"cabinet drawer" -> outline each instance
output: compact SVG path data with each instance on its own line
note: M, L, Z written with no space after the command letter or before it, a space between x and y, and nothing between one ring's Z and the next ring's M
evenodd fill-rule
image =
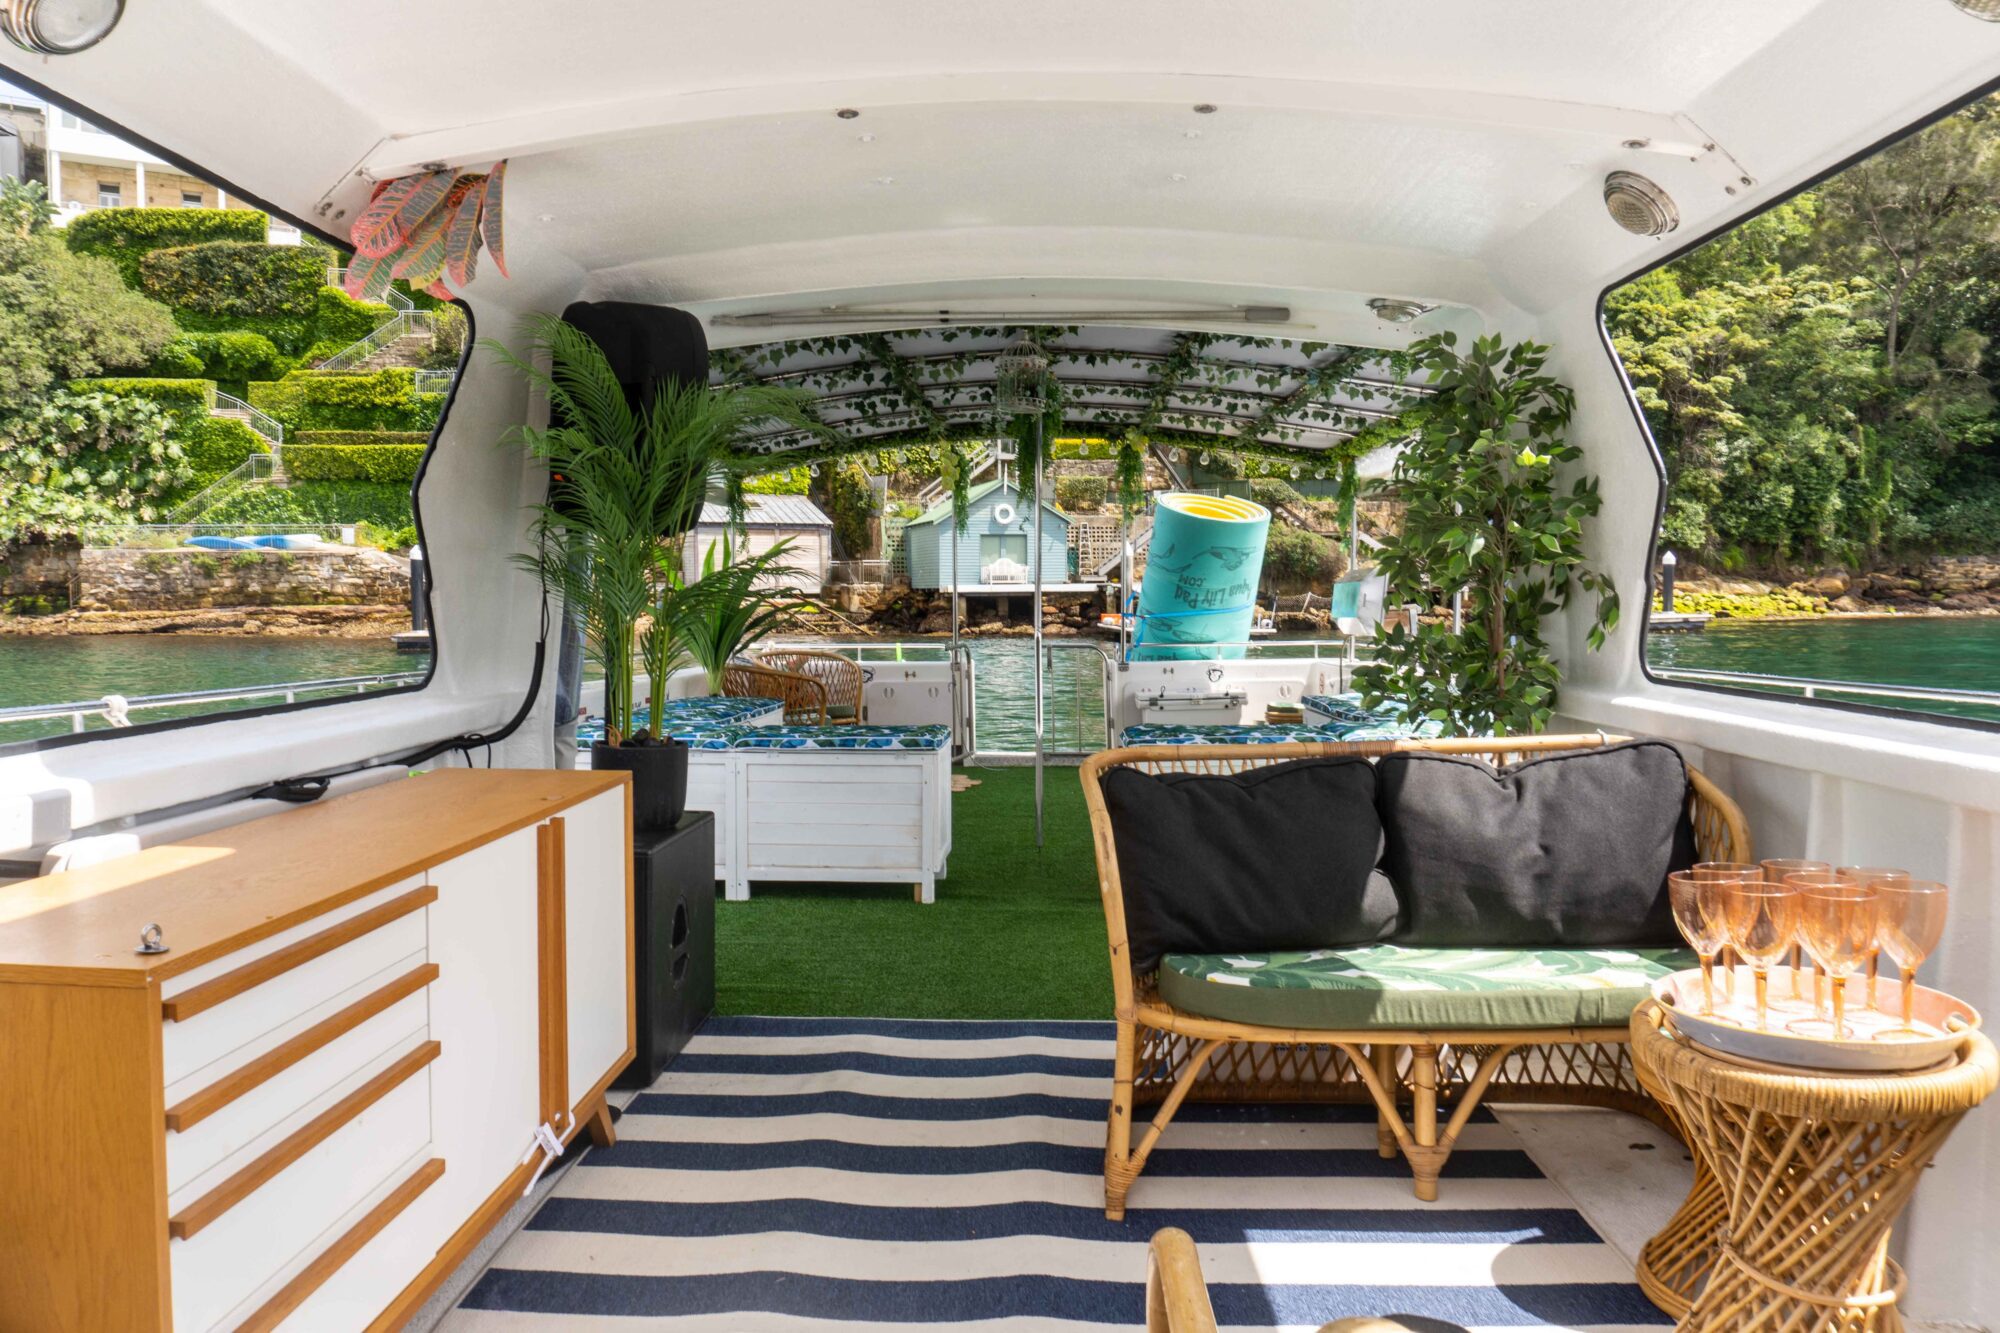
M169 1255L175 1333L190 1333L215 1327L241 1306L287 1266L326 1245L336 1224L427 1152L431 1137L430 1061L436 1054L436 1044L425 1042L402 1054L378 1075L385 1083L358 1111L336 1106L323 1114L329 1123L313 1123L189 1203L174 1207Z
M256 1157L365 1077L363 1071L380 1064L389 1052L407 1049L428 1035L428 997L424 988L437 970L421 962L394 975L359 998L285 1042L254 1044L265 1048L218 1077L178 1099L169 1095L166 1152L169 1193L176 1194L211 1171L225 1174ZM321 1042L321 1034L348 1023L353 1025Z
M426 906L436 891L412 879L165 983L162 988L164 1015L162 1049L165 1082L171 1086L262 1037L351 992L358 994L367 982L414 955L421 962L427 948Z

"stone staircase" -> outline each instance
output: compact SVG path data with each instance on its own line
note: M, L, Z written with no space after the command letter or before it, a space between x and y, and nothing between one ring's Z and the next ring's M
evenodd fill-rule
M340 372L350 374L366 374L386 369L399 368L422 369L430 351L431 340L428 333L409 333L386 344L353 366Z

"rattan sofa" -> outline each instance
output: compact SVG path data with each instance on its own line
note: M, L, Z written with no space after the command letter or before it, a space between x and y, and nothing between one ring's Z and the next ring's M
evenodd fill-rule
M1624 738L1596 734L1492 740L1420 740L1122 748L1093 754L1082 766L1081 777L1094 837L1102 906L1106 920L1116 1008L1116 1047L1105 1164L1106 1216L1122 1220L1129 1189L1184 1100L1235 1102L1308 1101L1375 1105L1379 1153L1408 1159L1419 1200L1436 1199L1440 1172L1466 1122L1483 1099L1523 1103L1564 1103L1622 1109L1674 1129L1662 1108L1639 1085L1629 1058L1627 1026L1432 1029L1360 1027L1348 1030L1267 1027L1180 1011L1160 998L1156 974L1136 975L1131 962L1114 829L1099 782L1108 771L1126 765L1154 772L1229 773L1305 757L1378 757L1400 751L1426 751L1478 757L1496 763L1558 751L1598 747ZM1752 856L1749 831L1739 810L1714 784L1690 767L1690 810L1699 860L1744 861ZM1134 1113L1148 1104L1157 1106L1151 1125L1134 1145Z

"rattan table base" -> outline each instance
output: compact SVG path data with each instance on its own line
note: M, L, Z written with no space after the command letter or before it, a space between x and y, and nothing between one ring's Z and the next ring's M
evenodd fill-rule
M1721 1213L1700 1287L1678 1328L1703 1333L1816 1333L1900 1333L1901 1272L1887 1256L1891 1228L1913 1195L1924 1170L1960 1119L2000 1083L2000 1058L1983 1035L1968 1032L1955 1065L1919 1074L1856 1077L1750 1069L1723 1060L1673 1035L1659 1006L1648 1002L1633 1014L1631 1052L1643 1083L1660 1095L1687 1132L1690 1146L1713 1180ZM1681 1293L1707 1212L1699 1172L1696 1187L1668 1230L1647 1247L1656 1258L1650 1270L1668 1294Z

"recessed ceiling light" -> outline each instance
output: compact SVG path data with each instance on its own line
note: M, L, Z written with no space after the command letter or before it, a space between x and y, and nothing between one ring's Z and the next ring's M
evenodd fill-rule
M1950 0L1956 7L1971 16L1988 22L2000 22L2000 0Z
M836 111L836 115L843 120L851 120L857 118L861 113L858 109L852 108L841 108Z
M69 55L88 49L103 40L121 20L125 0L0 0L0 34L28 52L45 55Z
M1195 113L1205 115L1214 113L1217 109L1215 104L1205 102L1196 104L1192 108Z
M1390 323L1401 324L1408 323L1438 308L1434 305L1404 299L1379 297L1368 299L1366 306L1381 319Z
M1603 192L1605 205L1612 219L1627 231L1640 236L1659 237L1676 229L1679 223L1677 206L1664 189L1646 177L1628 171L1614 171L1605 177Z

